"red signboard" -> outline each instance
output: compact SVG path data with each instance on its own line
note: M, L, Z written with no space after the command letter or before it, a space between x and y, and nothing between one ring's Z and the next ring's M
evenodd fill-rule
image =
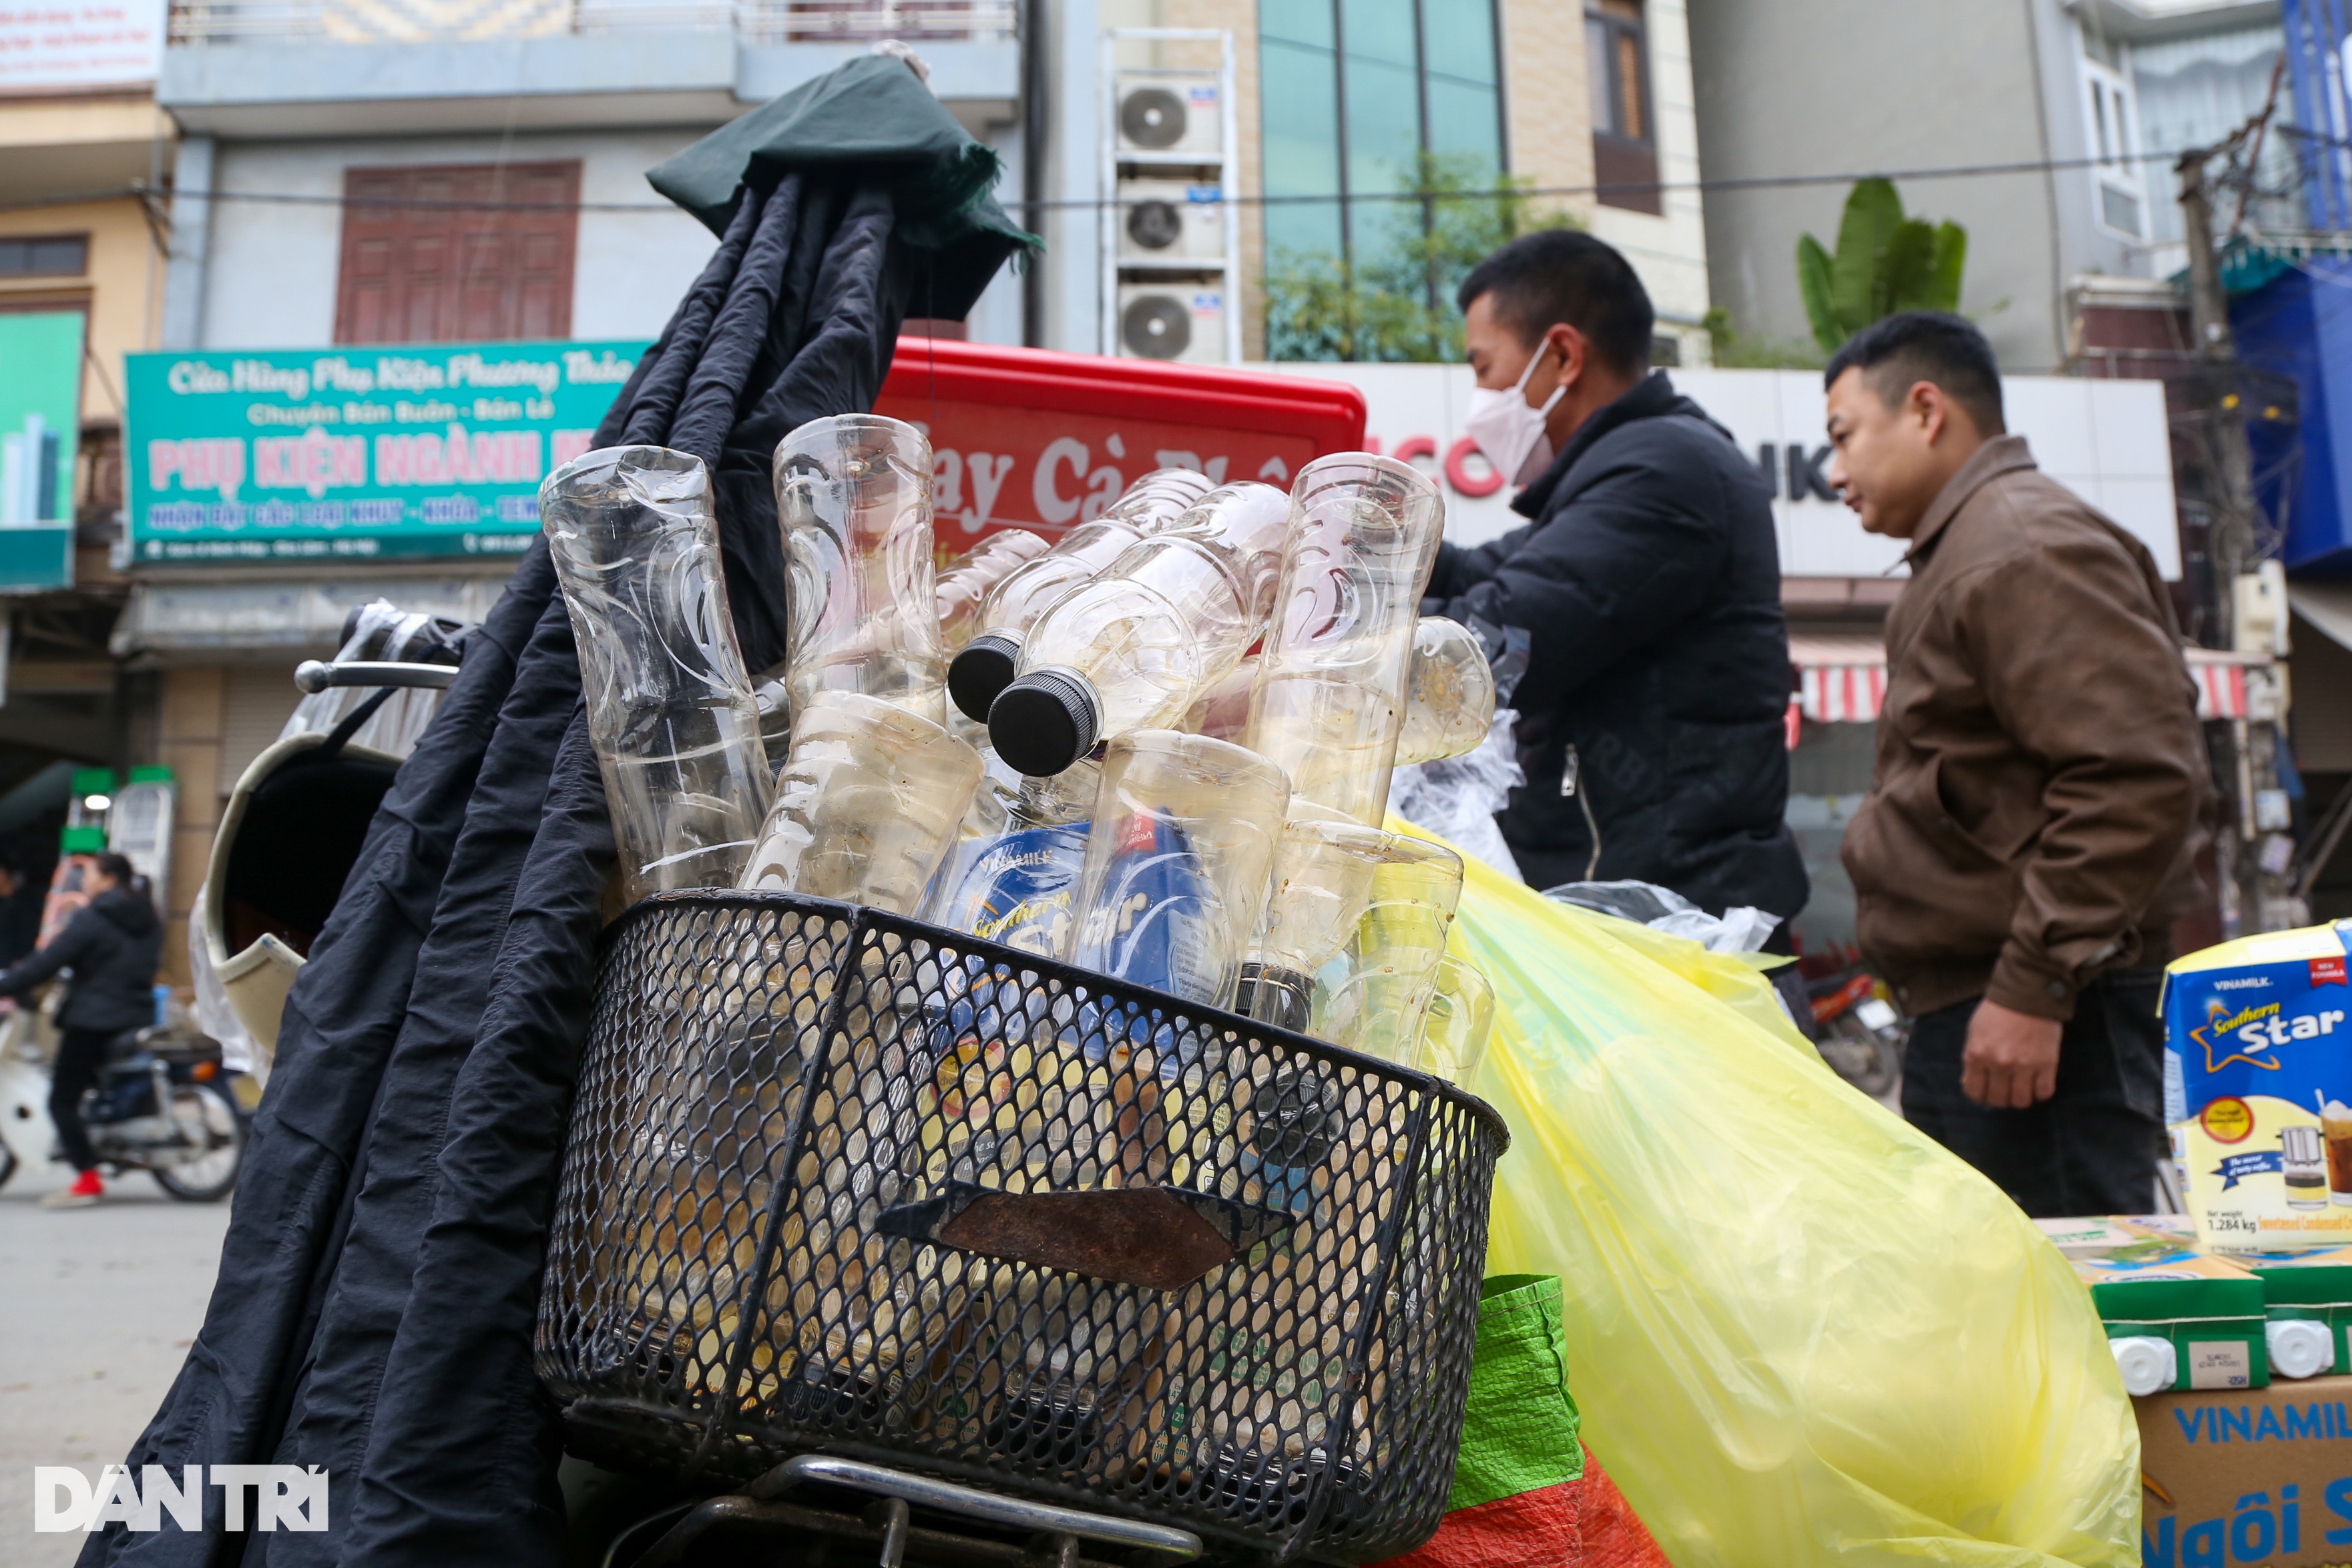
M876 412L922 426L933 445L937 537L942 557L959 554L985 535L1013 526L1052 536L1098 515L1128 485L1157 466L1183 466L1203 471L1218 481L1260 480L1286 489L1299 467L1318 455L1362 448L1366 414L1361 392L1343 383L1271 374L909 337L900 340Z

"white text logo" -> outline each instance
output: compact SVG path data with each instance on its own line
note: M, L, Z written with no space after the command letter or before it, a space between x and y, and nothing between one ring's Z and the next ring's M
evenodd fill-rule
M68 1467L35 1467L34 1531L40 1532L95 1531L115 1523L135 1532L163 1530L166 1517L178 1530L194 1531L203 1529L205 1485L216 1486L222 1493L225 1530L325 1531L329 1517L328 1476L321 1468L282 1465L225 1465L171 1467L147 1465L137 1469L110 1464L101 1470L95 1485L79 1469Z

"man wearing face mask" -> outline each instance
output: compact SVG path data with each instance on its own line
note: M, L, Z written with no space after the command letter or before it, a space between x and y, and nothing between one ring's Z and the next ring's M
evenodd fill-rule
M1423 610L1459 620L1495 642L1526 640L1528 667L1511 697L1526 782L1496 821L1530 885L1632 879L1664 885L1711 912L1752 904L1786 920L1801 909L1810 889L1799 850L1784 821L1788 780L1785 721L1791 683L1770 503L1756 467L1702 409L1647 366L1654 309L1633 267L1608 245L1576 231L1545 231L1513 241L1480 264L1460 287L1466 351L1477 381L1467 429L1499 472L1526 486L1511 504L1532 522L1475 549L1442 545Z

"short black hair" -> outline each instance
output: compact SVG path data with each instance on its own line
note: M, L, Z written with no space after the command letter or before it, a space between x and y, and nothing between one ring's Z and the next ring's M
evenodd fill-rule
M1600 360L1621 374L1637 375L1647 370L1655 319L1652 302L1633 268L1617 250L1589 234L1570 229L1549 229L1521 236L1494 252L1471 271L1457 292L1457 303L1465 313L1475 299L1491 292L1496 317L1531 346L1554 324L1572 325L1592 346Z
M1912 385L1923 381L1933 383L1969 415L1982 436L2000 435L2006 431L1999 366L1985 334L1967 319L1948 313L1916 311L1893 314L1856 332L1831 359L1824 371L1825 391L1848 369L1857 369L1887 407L1897 407Z

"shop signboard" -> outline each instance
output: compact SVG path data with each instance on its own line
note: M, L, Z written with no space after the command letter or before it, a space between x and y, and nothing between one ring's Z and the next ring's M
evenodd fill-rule
M166 0L0 0L0 93L134 86L156 80L165 33Z
M1824 437L1825 395L1817 371L1697 368L1670 371L1673 382L1725 428L1754 464L1772 497L1783 575L1804 578L1871 578L1903 575L1904 542L1866 535L1827 483L1832 454ZM2015 375L2002 380L2009 429L2026 437L2042 467L2146 543L2168 580L2182 572L2162 382ZM1425 467L1445 492L1448 538L1463 544L1485 543L1526 522L1507 505L1513 492L1486 462L1463 425L1475 380L1465 366L1410 364L1266 364L1265 371L1345 381L1363 392L1368 406L1368 444Z
M129 355L126 457L130 538L134 559L150 565L520 554L538 529L537 486L548 473L589 447L594 429L647 345L637 340L336 348L312 350L172 351Z
M74 497L85 319L79 311L0 313L0 592L35 591L68 586L71 581Z

